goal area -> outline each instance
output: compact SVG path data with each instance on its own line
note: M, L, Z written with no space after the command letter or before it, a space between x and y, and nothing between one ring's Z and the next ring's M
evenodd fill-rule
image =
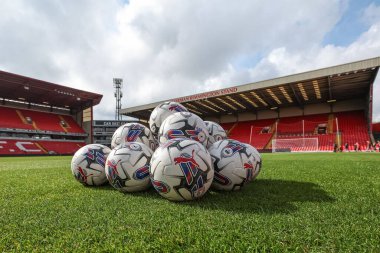
M318 144L318 138L294 138L290 139L273 139L272 142L272 152L315 152L319 151Z

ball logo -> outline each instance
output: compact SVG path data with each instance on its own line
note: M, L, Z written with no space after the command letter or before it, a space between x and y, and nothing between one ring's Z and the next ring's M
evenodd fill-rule
M122 160L117 161L119 162L114 162L116 161L112 159L111 160L107 160L107 163L108 173L111 179L114 179L118 174L117 167L119 163Z
M167 139L184 138L189 138L196 141L200 141L198 137L200 135L198 134L202 132L202 129L198 128L197 128L193 130L187 130L183 131L178 129L172 129L168 131L166 135L167 137Z
M169 111L173 111L178 112L186 111L184 108L179 105L170 105L169 109L168 107Z
M144 129L145 128L137 124L132 124L130 128L126 137L126 140L127 142L131 142L136 141L136 140L140 135Z
M204 186L204 182L203 177L199 176L197 180L196 185L195 183L191 189L192 194L196 197L201 196L206 192L206 188Z
M105 162L105 158L103 152L100 150L88 149L83 155L85 156L88 161L88 164L95 162L103 166L104 168Z
M200 175L201 173L199 164L198 164L194 158L194 153L195 151L193 149L191 157L188 153L184 153L180 155L182 156L174 158L175 165L179 165L185 177L187 185L190 186L191 191L194 196L198 196L201 194L205 191L204 182L203 178Z
M187 138L186 137L184 134L182 130L174 129L172 129L168 131L166 135L167 135L167 139L183 138Z
M106 175L112 186L116 188L117 189L119 189L125 186L125 180L122 179L119 175L117 168L118 164L121 162L121 158L120 160L116 162L115 160L111 159L112 160L107 160L107 171Z
M77 173L75 173L75 176L77 180L83 183L86 183L87 181L88 176L92 176L93 174L86 175L85 171L80 167L77 168Z
M223 148L222 153L223 157L229 157L233 155L237 152L245 148L245 146L237 142L231 141Z
M142 180L149 176L149 171L150 165L146 165L136 170L133 175L133 178L137 180Z
M196 141L199 141L198 134L202 131L198 128L194 129L196 130L187 130L185 131L188 137L189 138Z
M152 184L157 191L161 193L168 193L170 191L170 187L165 183L161 181L153 180L152 179Z
M214 173L214 180L215 182L224 186L226 186L230 184L232 182L227 177L223 175L216 171Z
M176 165L178 164L182 170L186 178L186 181L189 186L193 181L193 177L197 175L199 167L198 163L195 161L194 157L194 153L195 151L193 149L191 157L190 155L185 153L183 154L179 157L174 158L174 161Z

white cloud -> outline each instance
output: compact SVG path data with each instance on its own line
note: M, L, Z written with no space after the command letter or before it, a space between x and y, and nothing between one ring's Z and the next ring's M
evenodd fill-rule
M121 65L126 66L127 75L132 75L129 80L141 88L142 93L137 92L133 87L128 89L136 95L129 98L128 105L147 103L151 100L166 99L218 87L250 81L248 72L241 68L236 68L232 63L245 55L254 55L261 52L269 51L273 48L285 44L292 49L306 49L318 44L339 19L342 5L341 1L316 1L311 4L303 1L286 1L276 2L277 8L273 8L273 4L264 4L260 1L176 1L172 0L160 1L150 1L140 0L131 2L118 13L118 32L115 36L115 43L111 47L120 49L117 56ZM118 47L123 41L127 45L123 47ZM304 37L310 38L305 42ZM145 94L148 89L150 94Z
M371 3L364 11L364 13L362 19L364 22L370 25L380 22L380 5L376 5L375 3Z
M338 47L333 45L321 46L324 37L338 22L347 6L347 0L328 0L308 1L296 0L274 1L244 0L240 1L200 0L189 1L181 0L132 0L127 4L117 0L107 1L97 0L69 1L7 0L2 2L0 20L0 31L4 36L0 36L0 68L9 71L104 94L103 102L95 108L95 118L113 118L115 105L112 84L112 77L125 78L123 107L136 105L259 80L267 78L379 55L379 41L378 6L371 4L363 14L363 19L370 24L370 29L348 47Z
M270 78L275 76L279 76L306 71L345 63L380 56L380 20L376 23L372 24L369 29L365 32L352 43L346 47L342 47L331 45L321 46L307 51L291 52L285 47L274 49L254 67L250 71L252 80L260 80ZM380 79L379 77L375 80L373 94L373 112L374 110L373 119L376 121L380 121ZM375 8L372 4L369 8Z

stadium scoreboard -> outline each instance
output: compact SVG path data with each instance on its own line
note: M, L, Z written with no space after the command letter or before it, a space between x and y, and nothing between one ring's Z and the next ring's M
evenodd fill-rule
M129 121L106 120L105 120L94 120L93 123L93 129L94 143L98 144L102 144L110 147L113 133L115 132L117 128L129 122Z

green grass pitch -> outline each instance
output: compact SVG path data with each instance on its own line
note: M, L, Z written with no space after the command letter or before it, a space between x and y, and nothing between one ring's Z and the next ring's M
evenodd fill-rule
M107 186L97 188L85 187L78 183L70 173L70 157L32 157L0 158L0 252L14 251L81 252L113 252L117 251L146 252L266 252L380 252L380 154L342 153L338 154L263 154L263 171L256 180L241 191L225 193L211 191L198 201L179 203L170 202L160 196L152 189L146 192L131 194L123 194Z

